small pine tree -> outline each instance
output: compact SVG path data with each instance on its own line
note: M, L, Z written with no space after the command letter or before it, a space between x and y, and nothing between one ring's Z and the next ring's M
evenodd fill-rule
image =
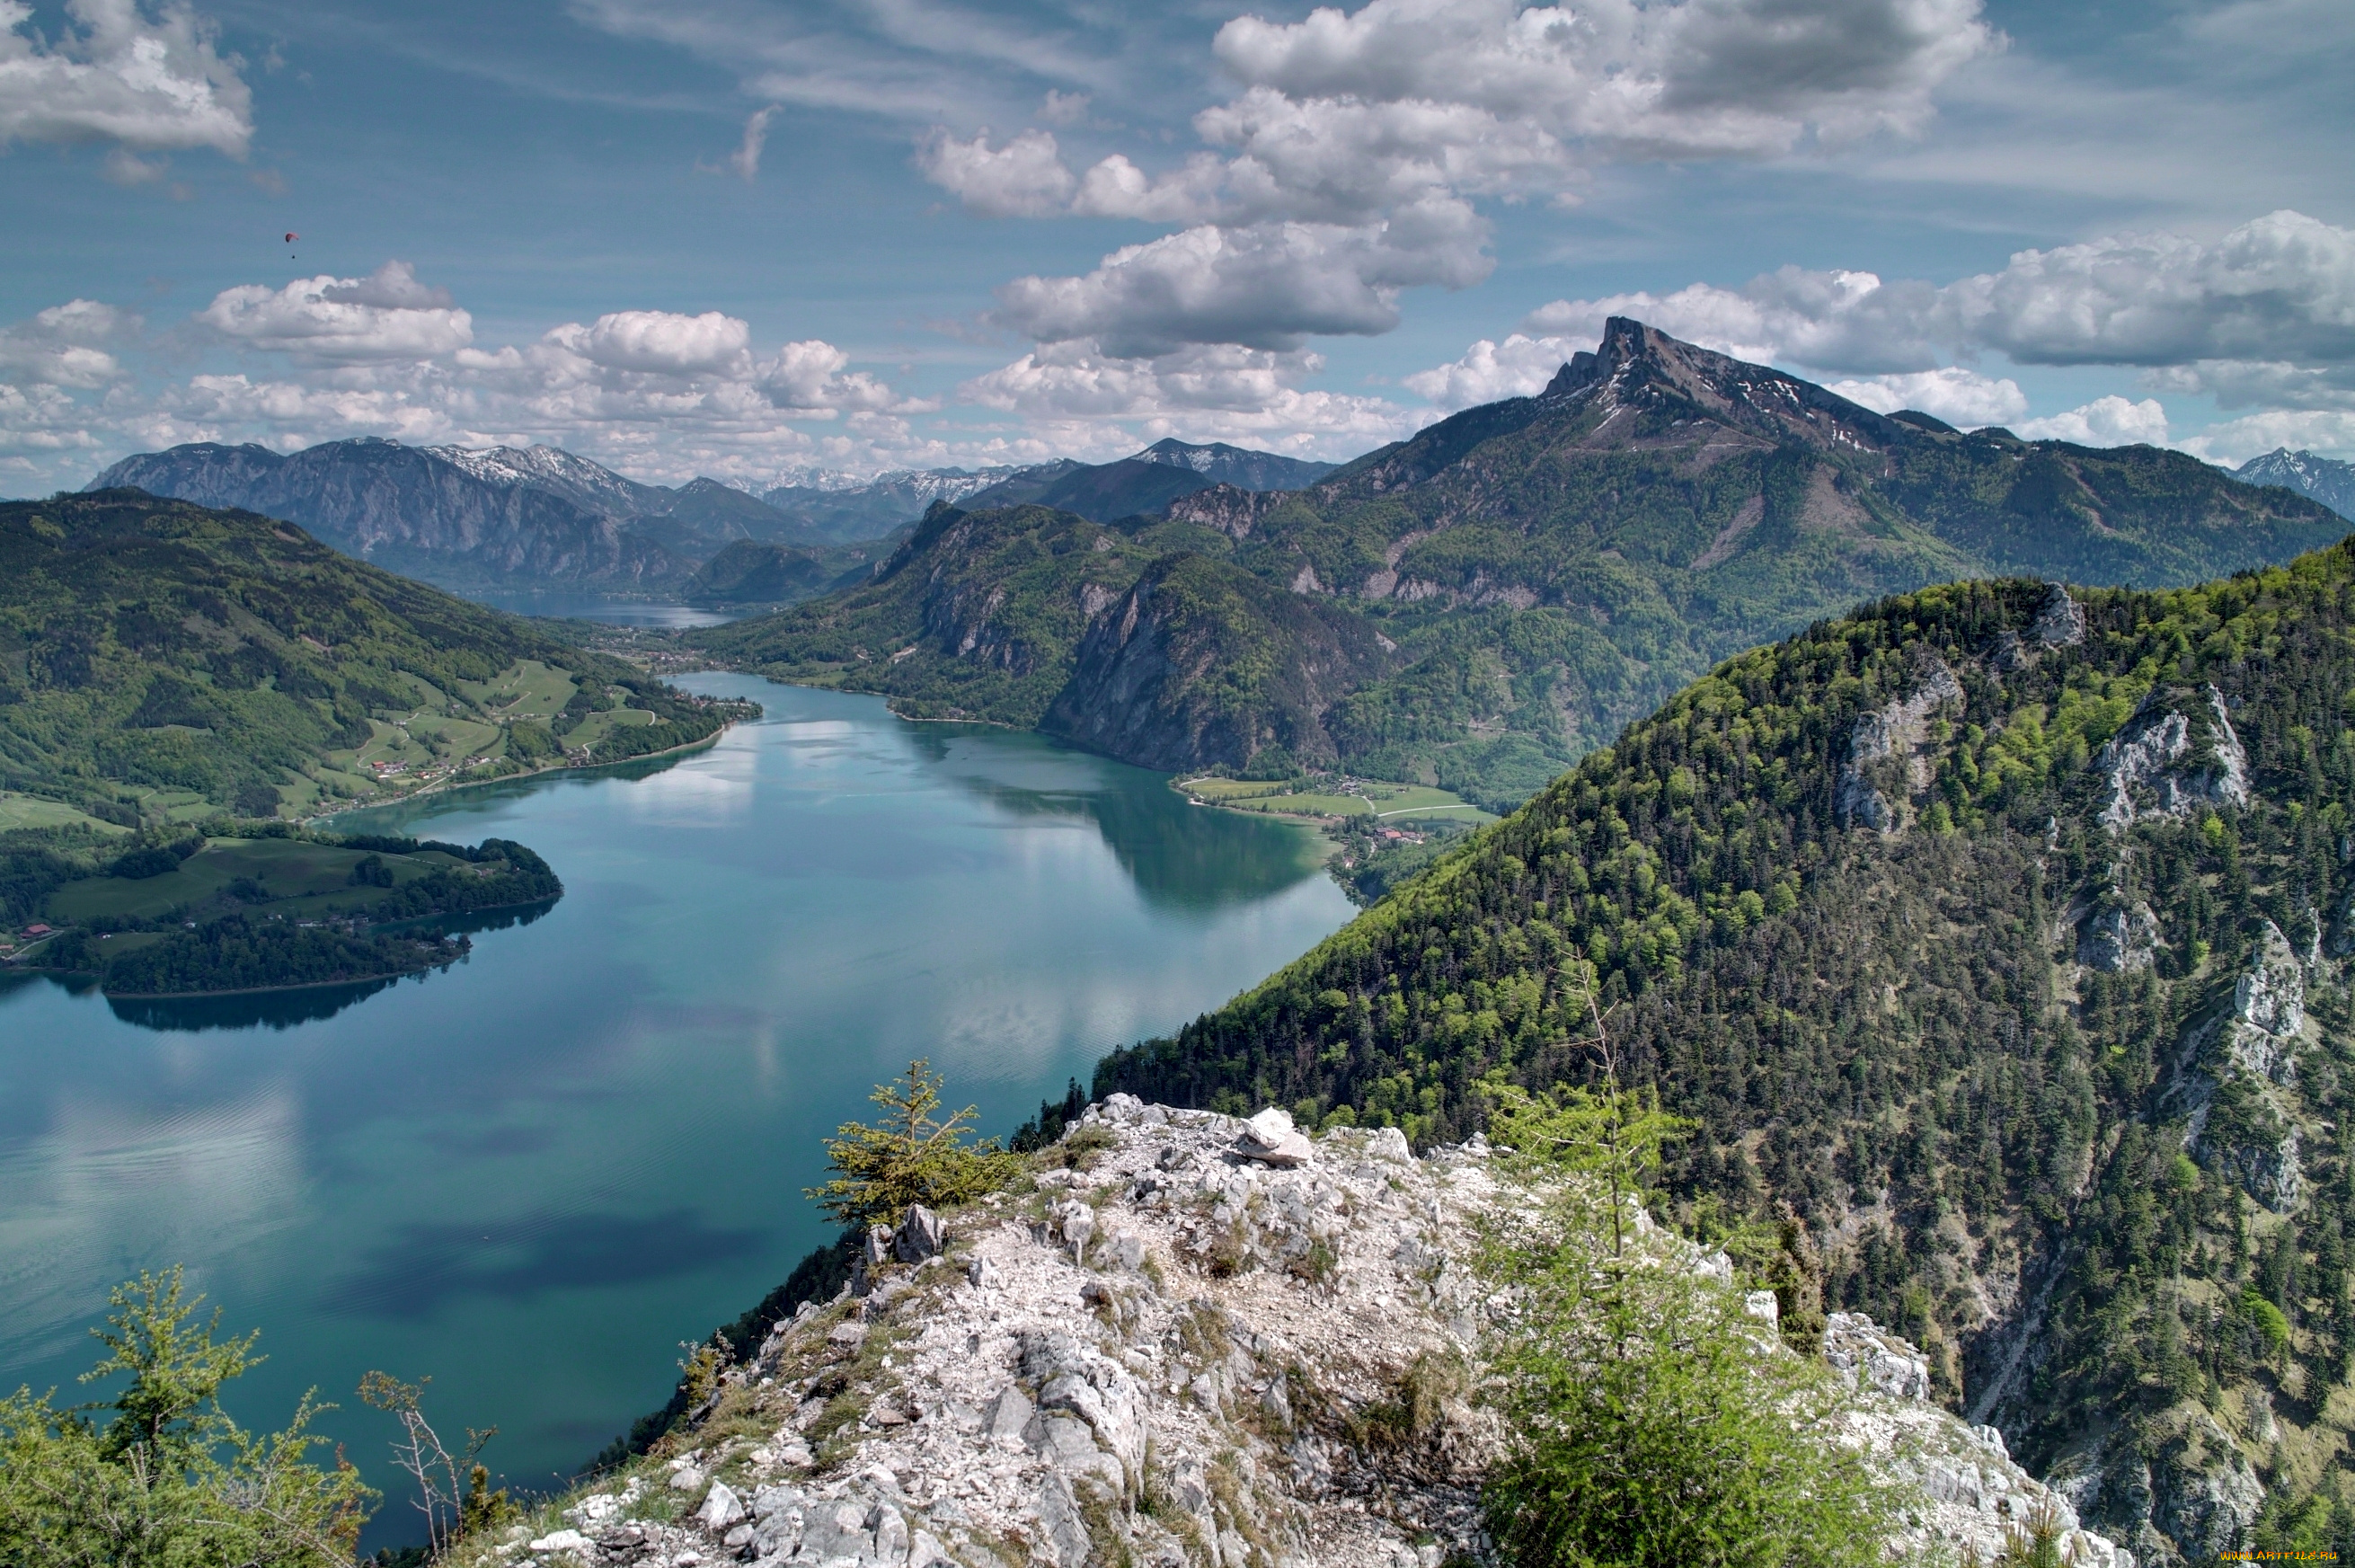
M1006 1184L1018 1165L993 1138L969 1146L964 1141L978 1110L971 1104L941 1120L943 1076L932 1071L927 1059L917 1059L901 1077L878 1086L869 1098L886 1113L879 1125L843 1123L826 1147L834 1179L805 1192L822 1210L849 1229L879 1224L896 1226L911 1205L942 1207L962 1202Z

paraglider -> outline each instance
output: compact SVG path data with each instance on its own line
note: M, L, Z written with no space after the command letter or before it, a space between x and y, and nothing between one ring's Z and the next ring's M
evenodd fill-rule
M299 238L298 234L291 230L283 234L283 241L291 247ZM293 254L290 250L290 259L294 259Z

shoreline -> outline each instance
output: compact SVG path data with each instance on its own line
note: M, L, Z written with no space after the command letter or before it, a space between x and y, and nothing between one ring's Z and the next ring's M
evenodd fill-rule
M603 763L556 763L483 779L446 780L418 790L379 801L346 803L332 810L282 820L296 826L307 826L354 812L384 809L442 794L520 781L550 773L569 772L591 773L602 768L623 766L662 757L681 755L715 744L738 720L726 720L709 735L673 747Z
M222 990L186 991L165 993L117 993L105 990L102 985L97 988L108 1000L144 1001L188 1000L278 994L367 985L426 973L455 962L455 957L444 962L368 976L280 986L242 987Z
M369 984L441 969L466 955L462 954L443 960L370 976L274 986L161 993L112 992L100 984L98 990L110 999L140 1000L184 1000L219 997L262 995ZM384 924L385 931L396 933L429 922L504 912L546 906L552 909L563 895L554 898L479 907L466 911L420 915ZM11 960L5 970L28 977L50 977L61 980L80 976L100 980L101 972L87 970L57 970L23 965Z

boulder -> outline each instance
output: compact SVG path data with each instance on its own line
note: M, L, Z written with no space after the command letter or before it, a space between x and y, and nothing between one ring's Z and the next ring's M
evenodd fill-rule
M983 1414L982 1431L988 1437L1020 1437L1035 1413L1035 1404L1020 1387L1009 1383L996 1396Z
M945 1227L939 1216L922 1205L911 1205L892 1238L892 1256L900 1263L911 1264L920 1264L942 1253L947 1241Z
M709 1530L721 1531L740 1522L746 1517L746 1509L738 1495L724 1482L715 1481L695 1517Z
M1240 1156L1278 1168L1293 1168L1308 1164L1313 1155L1313 1147L1305 1135L1297 1131L1290 1115L1280 1108L1269 1107L1245 1121L1232 1150Z
M1095 1231L1095 1212L1088 1204L1072 1199L1056 1203L1050 1211L1050 1221L1062 1242L1071 1248L1075 1261L1083 1263L1088 1243Z

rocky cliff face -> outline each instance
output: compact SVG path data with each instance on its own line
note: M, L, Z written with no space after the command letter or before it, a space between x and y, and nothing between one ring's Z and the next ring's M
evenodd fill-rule
M1508 1438L1483 1401L1484 1346L1509 1328L1508 1304L1483 1283L1475 1260L1482 1221L1529 1200L1475 1143L1414 1158L1396 1130L1295 1134L1277 1111L1245 1122L1115 1096L1088 1111L1030 1182L944 1218L916 1211L896 1235L878 1234L856 1283L831 1303L805 1305L634 1472L603 1480L461 1561L541 1567L729 1562L918 1568L1148 1564L1160 1568L1433 1568L1443 1562L1493 1562L1478 1508L1485 1471ZM1862 1317L1838 1314L1826 1333L1827 1359L1859 1390L1849 1433L1906 1498L1895 1554L2000 1548L2009 1529L2050 1509L2081 1568L2132 1568L2133 1555L2077 1527L2069 1501L2020 1471L1991 1429L1968 1427L1924 1400L1929 1377L1918 1350ZM1641 1243L1661 1264L1730 1282L1732 1265L1644 1225ZM1762 1354L1787 1354L1771 1332L1774 1296L1753 1296Z
M1146 767L1177 770L1213 763L1243 766L1265 749L1280 747L1296 761L1323 766L1337 760L1337 747L1323 720L1330 706L1384 668L1386 653L1374 630L1357 617L1284 592L1231 566L1192 555L1156 561L1124 596L1098 606L1081 642L1071 676L1040 723L1041 730Z
M695 564L624 526L615 516L541 484L517 481L502 470L476 472L431 452L383 440L334 443L284 457L258 446L193 445L126 458L92 481L91 489L127 485L208 506L242 508L296 522L338 550L408 574L453 585L559 583L634 588L675 580Z
M208 506L242 508L297 522L336 549L405 573L453 586L639 588L670 587L732 540L751 539L820 547L827 541L759 499L707 478L675 488L640 484L575 454L553 447L421 448L370 438L325 443L286 456L257 445L190 444L126 458L93 480L89 489L127 485Z

